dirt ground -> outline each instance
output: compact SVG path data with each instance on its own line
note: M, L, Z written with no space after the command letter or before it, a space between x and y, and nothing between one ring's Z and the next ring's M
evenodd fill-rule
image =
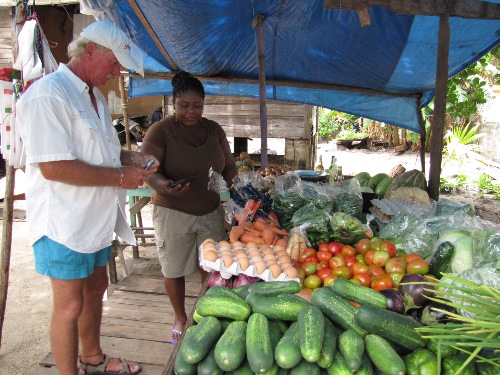
M23 202L16 202L17 209L15 215L17 219L14 223L12 249L10 263L9 284L7 304L1 339L0 356L0 375L22 375L30 374L37 364L50 350L49 338L48 334L52 303L49 280L34 271L32 251L27 239L26 228L23 211ZM389 173L394 166L400 164L408 170L420 168L420 160L417 153L408 152L401 155L395 155L392 151L380 150L339 150L332 144L319 144L319 154L323 155L323 160L326 168L330 165L331 155L335 154L345 174L351 175L363 171L373 174L380 172ZM467 190L452 196L444 195L440 197L473 204L478 215L492 222L500 223L500 201L496 201L492 197L480 198L474 190ZM493 163L489 166L469 162L465 168L459 168L450 164L443 169L442 176L448 179L458 173L466 173L472 181L482 173L488 173L492 176L500 176L498 164ZM140 249L141 259L131 258L131 250L126 251L127 269L144 268L159 268L154 247ZM143 218L147 221L152 207L148 206L143 211ZM429 161L427 156L426 164L428 169ZM113 292L112 286L109 293Z

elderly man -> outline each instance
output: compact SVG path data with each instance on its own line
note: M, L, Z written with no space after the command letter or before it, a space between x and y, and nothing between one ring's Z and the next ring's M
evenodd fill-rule
M60 65L57 71L35 82L20 99L16 108L16 120L26 151L27 188L26 192L29 233L34 250L36 272L50 277L53 294L53 312L50 331L51 347L60 375L91 374L137 374L142 370L139 364L105 355L100 345L100 329L102 314L102 297L108 285L106 263L111 256L111 242L115 233L129 243L135 243L135 238L127 222L124 209L126 189L138 188L160 164L153 156L122 150L104 97L97 87L120 74L120 65L128 69L139 71L141 66L133 58L130 42L124 33L108 20L90 24L68 47L69 63ZM151 169L145 170L146 162L152 159L154 163ZM79 339L82 351L78 357Z

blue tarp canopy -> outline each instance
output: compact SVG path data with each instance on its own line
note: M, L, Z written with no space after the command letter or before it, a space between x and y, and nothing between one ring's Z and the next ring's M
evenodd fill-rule
M359 13L355 10L325 8L323 0L124 0L81 0L82 12L94 14L98 18L109 17L125 31L135 43L147 53L144 62L146 78L130 78L129 97L172 94L170 80L151 78L151 74L171 73L181 69L203 77L206 94L254 97L259 97L259 67L256 30L252 25L255 15L264 15L266 98L316 105L387 123L419 132L419 105L423 107L433 99L435 89L439 26L439 17L396 13L382 6L369 6L368 11L370 22L368 26L361 26ZM473 19L451 16L449 20L450 32L448 77L452 77L479 59L500 42L500 19ZM460 0L464 2L484 3L499 8L500 0L484 2L473 0Z

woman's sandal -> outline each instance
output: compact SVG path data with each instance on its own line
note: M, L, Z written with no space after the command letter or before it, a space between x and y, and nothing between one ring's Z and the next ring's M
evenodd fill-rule
M112 375L121 374L134 375L138 374L142 371L142 367L138 364L121 358L113 358L105 354L102 362L95 365L83 363L80 357L79 362L79 374L86 375L84 374L103 375ZM107 369L109 362L113 359L118 360L122 366L119 371L111 371ZM130 365L139 367L136 371L132 372L130 369Z

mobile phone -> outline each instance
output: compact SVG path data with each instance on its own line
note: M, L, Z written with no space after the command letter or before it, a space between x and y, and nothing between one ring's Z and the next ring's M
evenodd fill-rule
M153 164L154 164L154 160L152 159L147 161L145 167L143 168L147 170L150 169Z
M174 187L178 185L183 185L191 181L196 178L199 174L200 173L196 173L191 176L175 181L169 186L170 188Z

